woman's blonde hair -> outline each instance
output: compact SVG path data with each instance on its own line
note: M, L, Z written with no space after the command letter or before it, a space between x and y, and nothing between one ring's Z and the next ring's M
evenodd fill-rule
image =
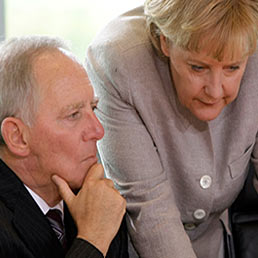
M146 0L144 8L147 21L147 26L149 34L153 44L161 55L162 51L160 45L160 35L162 34L173 44L186 50L199 52L204 46L216 59L222 59L225 53L233 58L236 53L240 51L245 55L250 55L255 51L258 33L258 0Z

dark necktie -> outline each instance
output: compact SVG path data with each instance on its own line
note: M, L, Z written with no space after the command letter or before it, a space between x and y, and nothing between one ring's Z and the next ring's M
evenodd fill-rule
M66 247L66 241L64 225L63 224L61 211L57 209L50 209L47 213L46 215L49 221L51 226L55 233L58 239L61 243L64 248Z

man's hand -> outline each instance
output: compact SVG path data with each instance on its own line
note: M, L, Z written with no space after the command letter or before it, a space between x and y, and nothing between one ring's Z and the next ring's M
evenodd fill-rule
M92 244L102 252L105 257L110 244L117 232L119 228L126 209L126 201L114 187L113 183L111 180L104 178L104 170L102 164L94 164L88 172L81 189L76 196L68 185L63 179L56 175L51 178L57 186L60 194L66 203L74 220L75 220L78 230L78 237L86 240Z

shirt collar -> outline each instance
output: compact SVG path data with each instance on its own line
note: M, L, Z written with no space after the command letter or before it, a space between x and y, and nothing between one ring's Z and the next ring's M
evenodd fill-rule
M24 185L32 197L39 207L45 216L49 209L56 209L60 210L62 214L62 219L64 216L64 209L63 200L58 203L58 204L53 207L50 207L41 197L28 187L29 186Z

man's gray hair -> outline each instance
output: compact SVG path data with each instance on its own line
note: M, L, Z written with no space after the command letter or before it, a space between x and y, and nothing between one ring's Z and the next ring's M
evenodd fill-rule
M47 51L52 51L62 49L68 49L66 44L62 39L46 36L24 36L26 37L12 38L0 43L0 125L6 117L15 117L19 118L28 125L32 124L37 107L38 94L37 93L36 81L33 74L33 60L41 54ZM1 132L0 133L0 145L4 144Z

